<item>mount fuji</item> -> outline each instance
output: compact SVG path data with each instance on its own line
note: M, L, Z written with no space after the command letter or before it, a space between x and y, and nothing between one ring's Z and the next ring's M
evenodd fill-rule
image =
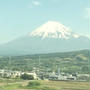
M26 36L21 37L16 39L12 41L7 43L0 46L0 55L20 55L33 54L46 53L63 52L72 51L86 49L90 49L90 39L88 37L80 35L71 31L71 29L58 22L52 21L48 21L48 22L44 24L35 30L34 30L26 35Z

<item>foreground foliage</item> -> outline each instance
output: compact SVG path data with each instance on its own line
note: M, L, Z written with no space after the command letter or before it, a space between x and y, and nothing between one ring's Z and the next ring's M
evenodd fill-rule
M30 81L27 86L29 87L40 86L40 82L36 81Z
M80 82L66 81L36 81L22 80L14 80L16 79L9 80L8 84L7 85L7 80L3 79L5 80L0 80L0 90L89 90L90 88L90 84L89 86L90 82Z

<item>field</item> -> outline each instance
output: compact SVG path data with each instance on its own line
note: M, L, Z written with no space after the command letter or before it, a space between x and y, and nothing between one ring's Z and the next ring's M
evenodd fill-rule
M32 82L33 81L23 80L9 79L0 79L0 90L90 90L90 82L81 82L67 81L46 81L48 80L44 81L37 81L40 82L41 85L39 86L34 86L28 87L27 84L28 86L28 82Z

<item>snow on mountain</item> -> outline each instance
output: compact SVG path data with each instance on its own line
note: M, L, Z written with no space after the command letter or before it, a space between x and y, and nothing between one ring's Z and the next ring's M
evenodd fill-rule
M73 34L70 29L71 28L69 28L58 22L52 21L48 21L48 22L44 24L35 30L30 33L29 35L33 37L41 37L42 39L47 38L58 38L69 39L71 37L77 38L80 36L77 34Z
M86 49L90 49L90 39L88 37L81 35L78 34L73 32L67 27L60 23L58 22L50 21L46 23L41 26L27 35L20 37L14 40L12 40L12 41L0 46L0 55L21 55L32 54L49 53L60 52L64 52L78 50Z

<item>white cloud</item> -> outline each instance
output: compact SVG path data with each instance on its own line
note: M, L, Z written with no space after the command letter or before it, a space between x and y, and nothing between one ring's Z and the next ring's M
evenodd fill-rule
M32 8L37 7L42 5L43 4L39 1L41 0L30 0L32 1L28 4L28 8Z
M32 4L36 6L40 6L42 4L38 1L32 1Z
M90 35L88 34L80 34L80 36L84 36L89 38L90 40Z
M85 8L85 13L84 17L87 19L90 19L90 8Z
M90 35L88 34L87 33L86 37L90 38Z

